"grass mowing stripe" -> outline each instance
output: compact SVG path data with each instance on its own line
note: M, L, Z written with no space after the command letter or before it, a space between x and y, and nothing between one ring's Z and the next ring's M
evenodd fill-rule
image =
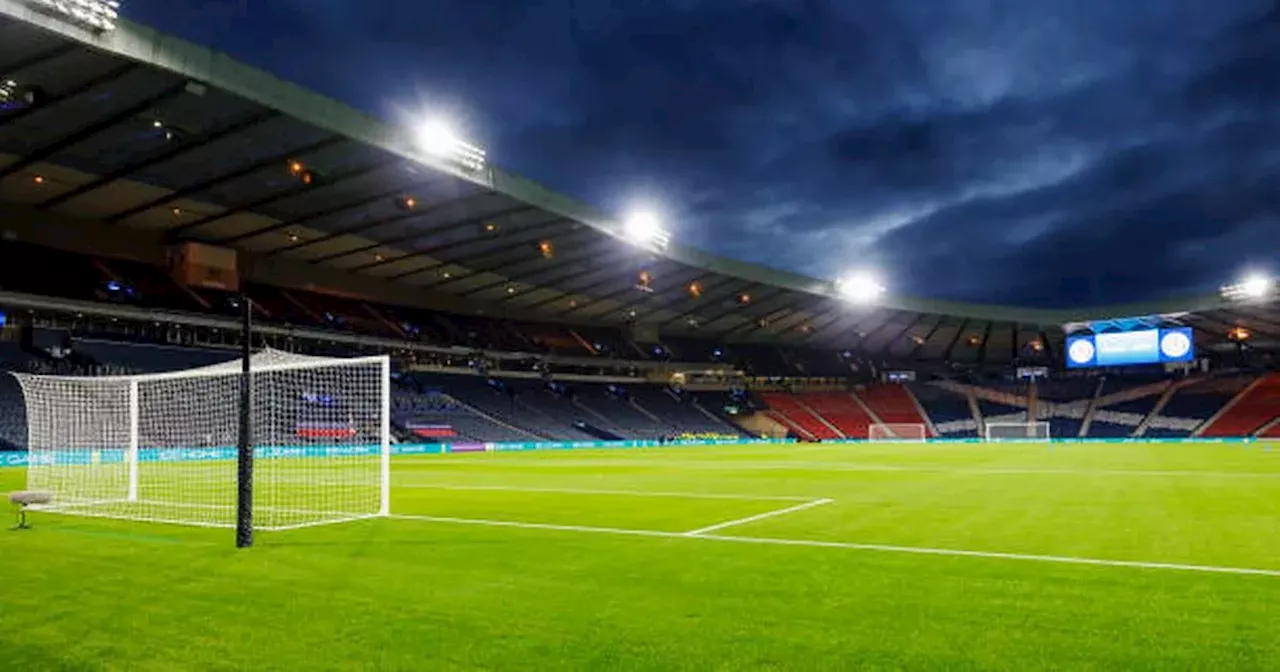
M390 518L400 520L492 527L677 539L703 540L735 543L852 550L955 557L1140 569L1273 577L1280 578L1280 570L1270 569L1123 560L1082 557L1013 553L925 547L743 536L681 533L652 530L599 527L464 518L392 514Z
M787 514L831 503L833 499L825 498L790 507L779 509L716 524L693 530L685 533L689 536L695 536L718 530L741 525L773 517Z
M715 499L749 501L783 501L810 502L813 497L797 496L741 494L729 493L714 493L597 489L542 487L469 485L430 483L394 483L393 488L431 489L470 491L525 492L536 493L652 497L698 499Z
M602 468L631 468L640 467L722 471L750 471L797 470L859 472L893 472L992 475L1037 475L1143 477L1198 477L1254 479L1280 479L1280 472L1240 472L1176 470L1074 469L950 467L926 465L900 465L831 461L736 462L653 460L601 460L509 461L504 466L511 466L559 469L567 467ZM492 467L496 463L454 461L446 465L452 467L463 466Z

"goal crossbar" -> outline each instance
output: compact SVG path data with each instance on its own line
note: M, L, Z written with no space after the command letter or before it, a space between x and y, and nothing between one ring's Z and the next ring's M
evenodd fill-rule
M1050 423L1041 421L1035 422L999 422L985 423L984 440L991 442L1016 442L1047 441L1051 440Z
M868 426L868 440L875 441L924 441L928 439L928 430L925 424L919 423L874 423Z
M237 477L236 461L241 409L238 393L243 376L243 360L173 372L127 376L47 376L16 374L27 410L28 488L54 493L54 502L45 508L68 514L215 527L236 526ZM294 529L390 514L390 359L385 356L345 358L315 357L265 350L249 358L255 396L248 415L252 430L254 528L265 530Z

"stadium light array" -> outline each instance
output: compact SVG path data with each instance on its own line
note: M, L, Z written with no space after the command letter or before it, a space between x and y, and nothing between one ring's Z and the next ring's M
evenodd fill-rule
M1232 301L1253 301L1266 300L1276 293L1276 279L1262 274L1250 274L1237 283L1223 287L1220 293L1223 298Z
M662 251L669 245L671 236L667 230L662 227L661 221L656 214L647 210L637 210L629 215L624 222L624 231L627 240L636 246L657 251Z
M470 171L480 171L486 167L486 154L484 150L463 140L451 124L442 119L433 119L415 128L416 140L420 148L436 158L448 161Z
M846 299L858 303L871 303L876 301L885 293L885 287L872 275L865 273L858 273L842 278L835 283L835 287L838 293Z
M24 0L26 4L38 10L72 22L90 30L103 32L115 29L120 7L119 0Z

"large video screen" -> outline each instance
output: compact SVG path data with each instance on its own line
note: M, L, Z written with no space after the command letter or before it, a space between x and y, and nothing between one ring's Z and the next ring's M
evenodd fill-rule
M1195 355L1192 331L1190 327L1180 327L1072 336L1066 340L1067 368L1078 368L1185 362L1194 361Z

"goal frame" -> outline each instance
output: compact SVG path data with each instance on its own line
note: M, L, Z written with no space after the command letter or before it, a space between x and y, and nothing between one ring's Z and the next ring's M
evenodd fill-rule
M242 368L230 368L242 363L240 358L219 364L169 372L132 375L98 376L52 376L12 373L18 380L28 412L27 432L28 488L37 485L33 469L46 462L46 450L37 447L36 427L31 418L31 399L26 380L68 380L89 381L107 386L114 384L127 389L128 436L126 445L121 446L127 474L127 488L123 499L102 500L103 505L112 502L141 503L146 501L140 490L140 467L142 448L140 444L140 387L149 383L186 380L243 378ZM390 356L384 355L364 356L347 358L298 355L306 359L251 365L249 380L260 375L296 371L310 371L374 365L378 367L379 396L377 416L378 436L376 443L378 450L378 511L357 517L339 518L314 524L328 524L363 518L390 516L391 400ZM94 517L133 518L76 510L88 504L76 503L63 507L56 501L36 507L42 510ZM239 527L238 513L237 520L229 520L224 526L186 521L157 521L183 525ZM255 528L264 531L278 531L294 528L265 526ZM255 461L251 454L260 447L254 446L249 450L251 462ZM308 527L312 524L302 524L295 527ZM238 491L240 484L232 484Z
M1003 443L1009 443L1050 442L1052 439L1050 423L1045 421L1035 421L1031 422L1002 422L984 423L984 433L983 438L984 442ZM1016 433L1010 435L992 438L992 427L1006 428L1018 428L1024 430L1025 436L1021 436ZM1044 433L1039 432L1042 427Z
M925 442L930 438L927 426L923 423L873 423L868 426L868 441L881 442L895 441L902 442ZM878 430L883 433L877 434Z

